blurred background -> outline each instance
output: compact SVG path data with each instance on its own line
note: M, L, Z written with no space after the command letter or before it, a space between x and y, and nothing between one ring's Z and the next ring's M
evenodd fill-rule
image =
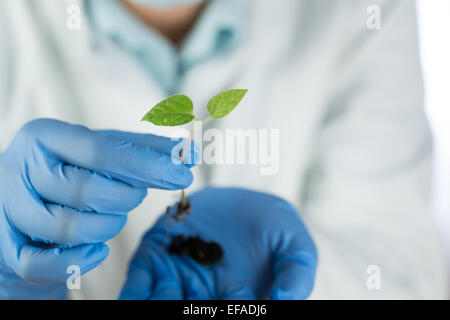
M447 257L450 257L450 18L450 0L417 0L422 59L426 90L426 108L431 123L435 141L435 174L434 197L434 211L440 223L447 246Z

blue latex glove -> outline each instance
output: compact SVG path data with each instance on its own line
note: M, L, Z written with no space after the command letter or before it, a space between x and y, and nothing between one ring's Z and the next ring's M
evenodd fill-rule
M113 131L93 131L81 126L69 124L54 120L42 119L29 122L19 131L9 147L0 157L0 298L65 298L67 267L71 265L79 266L83 274L99 265L108 254L108 247L103 243L116 235L126 223L128 212L139 205L147 193L147 188L177 189L188 187L193 178L188 166L174 164L170 156L175 145L182 148L183 142L155 136Z
M316 250L313 242L295 209L284 200L271 195L240 189L223 189L209 188L189 196L192 204L192 213L184 222L174 224L170 229L166 228L173 223L170 216L164 215L146 235L130 264L128 278L121 294L121 299L304 299L310 294L313 285L317 260ZM170 230L170 238L177 234L190 235L199 235L206 241L215 241L222 246L224 255L218 263L208 266L202 266L188 256L169 254L167 248L171 241L165 241L166 230Z

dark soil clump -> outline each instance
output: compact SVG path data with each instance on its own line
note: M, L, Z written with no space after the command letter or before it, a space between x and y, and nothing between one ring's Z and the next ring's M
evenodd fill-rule
M213 264L217 262L221 259L223 255L223 251L221 247L218 243L214 242L206 242L198 236L191 236L186 238L182 235L177 235L173 240L169 248L169 252L173 254L180 255L186 255L190 257L200 264L203 265L209 265Z

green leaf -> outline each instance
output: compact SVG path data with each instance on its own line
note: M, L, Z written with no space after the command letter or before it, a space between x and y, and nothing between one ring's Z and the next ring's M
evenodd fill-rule
M229 114L240 102L246 94L248 90L246 89L233 89L221 93L212 98L207 104L207 108L210 114L214 118L222 118Z
M176 126L186 124L192 121L195 117L193 114L193 104L190 98L184 95L176 95L168 98L159 103L150 110L142 119L142 121L147 121L160 126Z

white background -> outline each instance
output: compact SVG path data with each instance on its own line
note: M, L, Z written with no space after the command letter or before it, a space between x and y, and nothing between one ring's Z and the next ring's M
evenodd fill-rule
M435 139L435 175L434 202L435 212L443 230L443 234L447 243L448 253L450 253L450 0L417 0L422 59L426 89L426 106Z

